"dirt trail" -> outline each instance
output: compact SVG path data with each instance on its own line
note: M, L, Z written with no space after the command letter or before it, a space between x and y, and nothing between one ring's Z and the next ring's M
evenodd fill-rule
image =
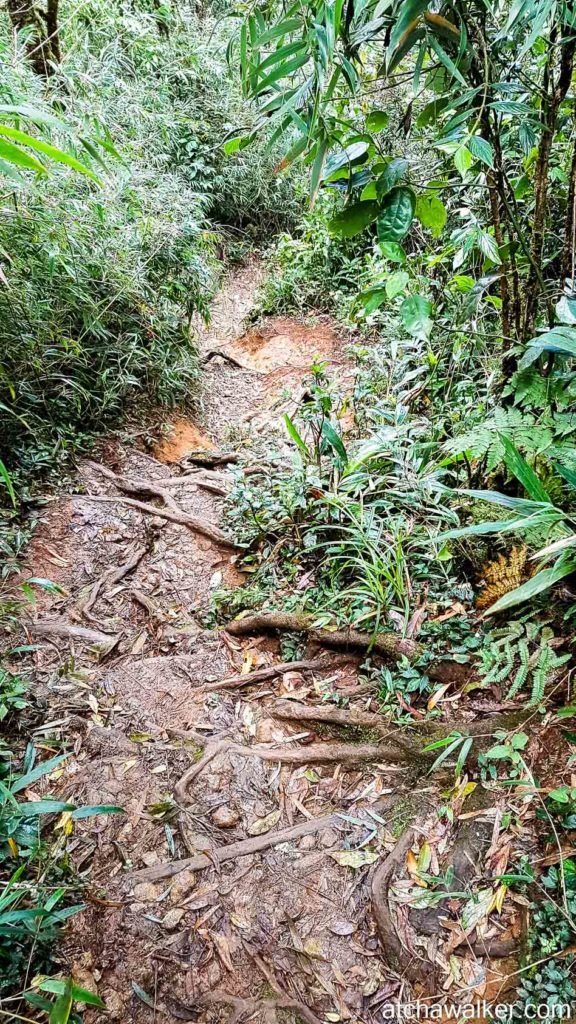
M353 769L337 764L281 765L221 747L186 789L177 783L201 758L203 741L218 737L242 745L307 742L316 737L312 729L270 717L270 699L282 696L301 699L355 682L356 665L325 652L325 668L290 673L239 690L213 689L215 681L280 660L277 643L268 637L238 640L202 625L214 589L242 582L233 550L195 530L118 500L96 501L84 494L57 500L49 508L30 548L29 570L57 581L66 594L42 599L37 618L107 634L98 644L77 635L35 635L34 673L38 690L48 698L52 722L41 734L73 736L74 754L56 787L78 803L123 805L126 813L78 824L72 857L86 884L87 911L72 924L65 956L78 982L97 991L107 1002L108 1013L88 1012L87 1021L226 1020L322 1019L372 1021L384 1001L402 990L403 981L390 970L380 944L369 898L374 856L366 856L368 840L389 851L415 810L405 769L374 765ZM193 475L189 449L232 449L254 465L284 411L292 409L313 355L326 360L349 388L353 373L344 356L344 343L328 324L274 319L242 335L242 320L251 307L261 271L251 264L228 280L216 301L211 329L200 336L204 373L199 415L195 422L179 420L152 456L117 444L106 444L101 461L114 473L162 487L180 511L221 527L222 497L202 484L226 485L227 466ZM300 837L247 855L219 861L220 847L301 824ZM78 489L100 498L128 496L89 462L78 469ZM193 855L201 867L154 881L135 873ZM355 851L356 868L337 863L344 849ZM413 937L402 907L403 940L410 947ZM170 509L155 496L138 494L135 499ZM322 826L304 835L306 822L321 816ZM168 478L191 472L178 484Z

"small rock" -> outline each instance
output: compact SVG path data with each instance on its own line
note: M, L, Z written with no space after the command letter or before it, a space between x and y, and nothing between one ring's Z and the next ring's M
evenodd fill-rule
M75 984L84 989L97 995L97 986L95 976L93 972L76 964L75 963L71 973Z
M149 882L143 882L136 885L133 890L133 894L138 901L145 902L155 902L158 896L158 890L156 886Z
M329 929L334 935L341 936L347 936L352 934L356 930L356 926L353 922L345 920L338 920L329 925Z
M308 851L312 850L316 848L317 838L315 835L311 834L309 835L305 835L300 841L298 845L299 849L304 851Z
M118 796L122 792L123 786L123 782L113 778L111 778L106 781L106 791L113 796Z
M184 909L176 907L174 907L166 913L162 923L164 928L170 931L176 929L185 913Z
M124 1018L124 1004L119 994L113 990L109 990L104 993L104 999L106 1006L107 1016L115 1020Z
M265 743L273 741L273 731L275 727L275 723L271 719L265 718L258 721L256 727L255 738L256 742Z
M363 998L362 993L356 990L348 989L343 993L343 1001L349 1009L354 1010L358 1013L362 1010L363 1004Z
M221 972L218 964L214 962L206 968L206 978L210 990L216 988L221 979Z
M240 816L236 810L227 805L221 805L211 815L212 822L217 826L223 828L232 828L236 826L240 820Z
M174 905L178 904L181 900L187 897L190 891L194 886L196 881L195 876L191 871L183 871L178 876L170 891L170 902Z
M156 851L147 851L141 855L141 860L144 865L150 867L158 863L159 859L158 855Z
M321 845L325 848L329 848L335 845L339 842L339 837L337 832L333 829L325 829L320 834L320 841Z
M138 914L146 912L147 908L146 904L139 902L134 902L129 905L129 910L134 914Z

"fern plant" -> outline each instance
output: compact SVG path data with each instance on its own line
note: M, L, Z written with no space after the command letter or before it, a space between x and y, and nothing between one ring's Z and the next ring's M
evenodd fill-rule
M527 498L519 498L496 491L464 489L455 492L500 506L510 512L509 518L496 521L487 521L448 531L435 538L436 542L474 535L499 534L533 534L534 530L541 531L549 542L529 559L537 564L537 571L523 583L501 597L484 612L486 616L501 612L531 599L576 571L576 515L569 507L563 510L553 503L545 486L508 436L499 434L506 467L526 491ZM576 491L576 472L557 463L555 467L561 479Z
M505 436L530 461L542 455L559 463L576 469L576 450L574 442L576 435L576 415L569 412L555 413L548 411L537 416L514 407L508 408L497 408L491 416L473 428L444 443L444 451L448 456L455 457L466 454L469 459L486 459L486 471L492 471L506 460ZM444 461L450 463L452 457Z
M550 627L533 622L511 621L503 629L493 631L486 635L480 655L479 668L484 686L503 683L514 675L505 696L507 700L513 700L531 681L531 693L527 707L536 707L542 703L546 690L556 677L558 669L570 659L570 654L557 655L552 645L554 634Z

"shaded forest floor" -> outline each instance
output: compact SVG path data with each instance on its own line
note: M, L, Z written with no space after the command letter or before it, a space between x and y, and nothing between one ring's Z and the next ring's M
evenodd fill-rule
M266 633L248 637L208 628L211 597L218 588L240 585L245 579L221 525L221 509L236 459L255 475L268 435L295 406L314 355L326 361L342 390L353 392L355 368L346 356L345 341L326 320L270 319L244 333L242 323L252 305L261 270L250 264L228 279L216 300L210 329L201 333L203 384L198 418L176 420L152 453L109 440L78 469L77 494L56 498L48 506L29 548L26 574L53 579L63 592L41 595L28 628L38 649L30 656L30 670L49 711L41 734L73 738L74 751L59 779L45 783L80 804L120 804L126 812L77 824L71 857L84 882L89 909L71 922L63 956L76 981L105 998L108 1012L87 1011L86 1020L274 1020L278 1015L313 1021L377 1020L387 1000L406 998L408 980L414 993L431 997L512 999L525 910L521 900L509 903L496 924L463 934L445 906L417 910L401 897L414 883L416 863L437 875L451 859L461 888L483 873L492 878L506 871L512 842L533 853L532 810L518 807L513 838L502 826L502 809L495 798L469 804L456 824L437 816L438 787L411 764L350 756L350 745L375 743L369 717L379 710L373 696L357 684L360 655L336 653L310 642L304 658L315 666L273 670L282 661L277 640ZM345 699L347 721L307 719L300 706L327 708L326 693ZM346 747L342 758L305 755L310 743ZM271 749L297 753L294 761L267 757ZM265 669L247 686L235 676ZM553 744L543 736L537 741L554 760ZM461 812L466 793L449 798ZM177 873L169 865L190 858Z

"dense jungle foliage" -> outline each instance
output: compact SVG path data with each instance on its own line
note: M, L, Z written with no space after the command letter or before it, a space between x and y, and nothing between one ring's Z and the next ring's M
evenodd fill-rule
M576 9L562 0L302 0L190 7L155 2L62 4L9 0L0 15L0 546L4 584L0 610L10 629L36 588L54 587L44 578L18 587L13 578L43 488L100 434L161 407L193 407L200 372L193 327L205 319L223 269L258 251L267 266L254 319L270 314L329 315L348 336L357 376L352 396L318 361L283 437L270 437L257 453L264 477L237 471L225 515L251 579L243 589L217 592L211 622L250 608L311 614L315 626L351 625L369 633L421 634L420 657L383 665L368 652L362 672L377 683L380 707L398 725L441 714L430 662L446 653L475 671L470 690L488 690L497 706L529 712L529 722L576 716L571 691L576 613ZM26 989L29 1004L58 1024L91 996L60 976L29 989L29 973L52 970L54 941L62 923L78 909L64 835L48 840L39 822L56 811L78 816L121 813L115 806L76 807L57 801L22 803L16 795L58 766L21 742L0 746L0 944L3 990ZM560 866L542 875L525 954L533 965L523 981L523 1003L574 998L575 865L558 841ZM471 768L472 738L457 732L438 743L436 767L453 759L457 786L468 770L483 781L539 786L523 760L530 729L502 734ZM572 752L557 785L542 791L541 812L554 834L575 838L576 810ZM15 723L31 709L28 683L13 668L0 671L0 722ZM302 656L301 636L289 632L281 642L286 661ZM525 863L511 880L525 893L535 876Z

